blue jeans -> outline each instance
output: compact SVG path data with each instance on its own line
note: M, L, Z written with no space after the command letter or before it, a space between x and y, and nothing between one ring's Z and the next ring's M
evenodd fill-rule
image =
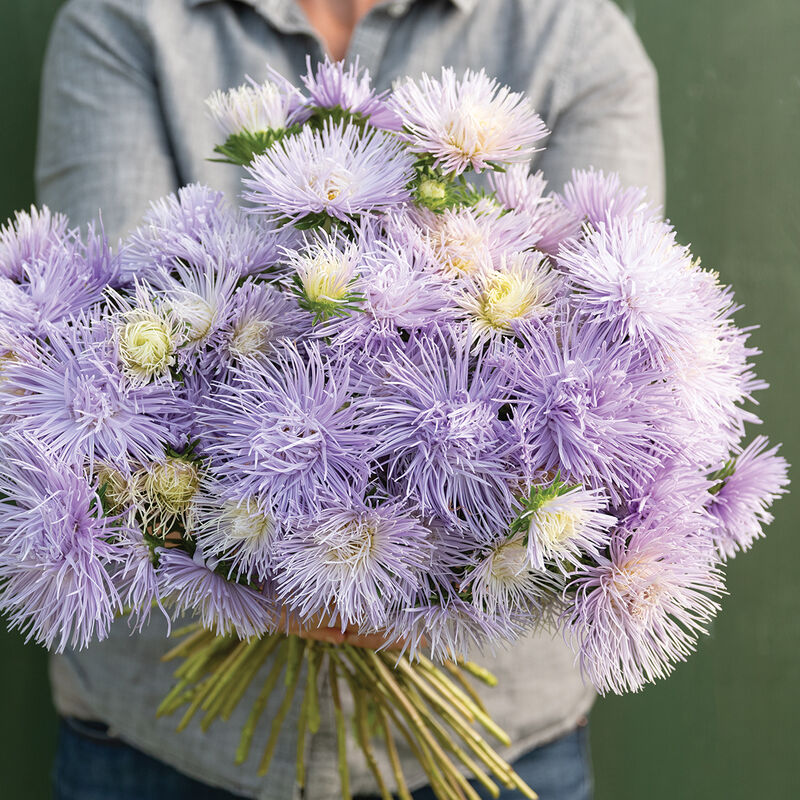
M64 718L61 722L54 772L54 800L202 800L241 800L239 796L198 782L108 735L106 727L99 723ZM591 800L592 785L587 728L581 727L562 738L530 751L515 762L515 769L537 792L542 800ZM434 800L433 792L427 786L413 793L414 800ZM504 790L500 796L501 800L517 800L523 796L514 791Z

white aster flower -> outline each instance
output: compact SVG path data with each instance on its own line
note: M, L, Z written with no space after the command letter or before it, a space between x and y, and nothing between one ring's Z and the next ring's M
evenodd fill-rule
M602 490L591 490L580 486L569 486L556 481L551 487L535 487L526 503L526 510L520 515L516 529L527 527L527 550L531 565L536 569L544 569L547 563L553 563L565 573L578 566L585 555L596 555L608 542L610 528L618 523L617 518L602 511L608 504L608 498Z
M145 384L154 379L169 377L170 370L176 363L176 351L185 341L185 327L170 310L158 307L147 290L138 284L132 303L111 289L108 294L109 302L118 309L113 318L119 358L124 371L133 383Z
M322 230L307 239L302 250L286 250L287 261L295 271L294 280L300 299L300 305L322 319L339 314L351 308L356 297L352 291L357 272L360 251L358 246L337 232L329 234Z
M488 614L493 615L499 612L530 612L532 608L540 609L556 596L559 586L557 578L550 573L532 569L523 535L516 535L509 539L496 543L477 565L467 580L472 589L474 603Z
M210 116L227 136L245 132L256 133L286 128L292 104L291 98L270 80L260 84L253 82L226 91L216 90L206 101Z
M237 576L245 575L262 581L267 575L273 548L279 529L274 516L262 512L254 498L234 500L225 497L221 487L211 483L203 483L191 502L190 517L190 528L206 555L230 564L230 573Z
M484 70L477 72L468 69L460 81L452 68L442 68L441 81L424 74L418 82L408 79L395 88L392 98L393 107L402 118L406 141L414 152L433 155L435 165L447 173L459 174L470 168L479 172L495 165L528 161L534 151L534 144L546 136L548 131L523 94L513 92L487 76Z

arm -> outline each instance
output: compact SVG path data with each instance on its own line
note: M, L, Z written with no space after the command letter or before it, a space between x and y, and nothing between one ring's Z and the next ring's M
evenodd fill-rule
M573 3L575 17L573 40L565 54L565 62L557 78L556 115L551 136L535 167L542 170L550 183L550 188L559 191L573 169L591 167L619 173L624 184L648 187L648 198L657 205L664 203L664 170L656 72L629 21L610 0Z
M141 0L69 0L59 13L50 36L44 67L37 152L36 179L38 201L68 214L73 224L82 224L102 213L105 230L112 242L136 225L152 200L177 189L178 181L159 101L148 37L142 21Z

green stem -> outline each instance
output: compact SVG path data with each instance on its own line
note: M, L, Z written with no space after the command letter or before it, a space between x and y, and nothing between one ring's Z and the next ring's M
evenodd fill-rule
M450 673L452 677L460 683L464 691L472 700L475 705L485 713L489 713L480 696L477 692L466 679L461 670L455 663L449 661L445 661L442 666Z
M367 715L367 699L369 695L358 687L357 683L353 680L351 687L355 703L356 723L359 743L369 768L373 775L379 788L380 793L383 800L392 800L392 796L388 789L375 757L371 744Z
M278 682L285 663L285 640L277 653L272 668L269 673L244 726L236 753L235 762L238 766L247 760L256 726Z
M339 693L336 659L331 655L329 662L329 675L331 692L333 704L337 739L338 768L340 777L342 800L351 800L349 785L349 774L347 762L346 741L346 726Z
M383 728L387 752L391 764L397 790L400 800L412 800L402 769L398 752L391 731L388 715L382 703L378 702L376 706L382 728Z
M493 687L497 685L498 681L496 677L488 670L472 662L459 659L457 663L459 667L487 685Z
M321 645L316 644L311 647L307 657L307 675L306 696L308 700L307 715L308 729L313 734L318 733L321 720L319 703L318 686L318 676L320 663L323 656L323 649Z
M231 678L229 685L223 694L224 700L219 710L219 715L224 721L229 719L255 676L261 668L269 654L273 651L277 644L273 638L260 640L259 646L250 651L247 659L243 660L241 666Z
M266 774L272 759L282 724L290 709L296 690L300 675L300 666L306 641L297 636L289 636L289 649L286 670L288 675L292 676L291 684L287 686L282 702L276 713L272 724L269 738L259 765L258 774L262 776ZM297 640L293 647L292 644L293 640Z

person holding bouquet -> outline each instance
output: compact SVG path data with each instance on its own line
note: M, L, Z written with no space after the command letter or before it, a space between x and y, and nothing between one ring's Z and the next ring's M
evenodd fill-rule
M195 181L239 197L241 173L210 160L218 134L202 103L215 90L237 85L245 74L262 79L266 66L295 83L307 60L346 59L369 71L376 88L385 90L401 75L437 74L443 66L486 71L516 91L528 93L551 133L533 162L555 190L561 189L573 168L593 167L619 173L624 183L646 186L651 204L663 203L662 149L655 73L630 25L610 0L278 0L68 0L55 23L45 65L37 167L38 201L68 214L73 224L85 223L102 210L103 225L111 241L136 227L151 201ZM217 726L205 735L193 727L176 736L172 719L154 719L153 712L171 684L171 668L159 662L164 650L164 622L154 615L148 627L132 637L126 621L118 621L107 640L84 651L53 657L51 671L55 705L63 721L55 776L56 800L247 797L286 800L294 796L294 744L289 735L279 742L273 768L265 780L231 762L240 725ZM592 791L585 720L595 695L582 679L569 648L558 636L539 632L485 662L501 683L484 698L493 717L510 733L515 747L504 754L544 800L588 800ZM304 796L310 800L337 799L335 738L323 715L323 726L311 743ZM379 638L322 627L307 634L328 641L381 646ZM370 771L355 761L351 766L353 794L367 796L377 793Z

